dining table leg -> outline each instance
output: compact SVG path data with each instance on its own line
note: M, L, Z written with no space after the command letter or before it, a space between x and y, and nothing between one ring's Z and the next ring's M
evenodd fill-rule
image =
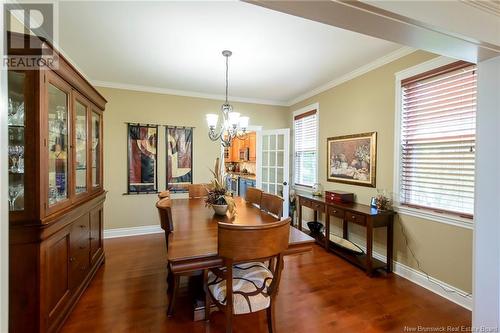
M172 280L172 286L170 287L169 294L169 298L168 296L169 301L167 314L170 318L171 317L173 316L175 303L177 297L180 281L180 276L178 275L173 275Z

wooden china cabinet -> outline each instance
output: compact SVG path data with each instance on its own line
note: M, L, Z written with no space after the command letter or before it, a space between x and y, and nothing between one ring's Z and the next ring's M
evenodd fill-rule
M9 328L11 332L55 332L59 329L88 284L104 260L103 243L103 204L106 196L103 187L103 113L106 101L65 58L59 55L59 68L32 70L8 70L9 202L10 237ZM9 35L10 41L28 41L49 44L36 38L13 33ZM27 49L9 49L9 55L25 54Z

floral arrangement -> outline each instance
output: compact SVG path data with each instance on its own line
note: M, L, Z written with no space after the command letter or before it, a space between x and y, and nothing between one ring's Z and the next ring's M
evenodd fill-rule
M384 191L380 192L379 190L379 192L375 198L375 202L376 206L379 211L387 210L391 209L392 205L392 198Z
M364 161L368 163L370 163L370 149L369 145L362 145L357 147L354 154L358 161Z
M224 186L223 177L220 166L220 160L218 157L216 160L214 169L210 170L213 176L209 188L207 188L207 198L205 202L206 206L221 205L228 205L228 210L232 215L236 210L236 206L233 198Z

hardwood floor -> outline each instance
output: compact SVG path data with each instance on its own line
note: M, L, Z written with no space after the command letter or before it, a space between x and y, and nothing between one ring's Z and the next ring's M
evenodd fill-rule
M369 279L364 273L333 254L328 253L318 246L314 246L313 253L287 257L277 298L276 323L278 332L405 332L404 327L431 326L471 326L471 315L469 311L410 282L393 274L388 276L381 274ZM166 252L163 234L149 235L105 240L106 262L99 272L70 315L61 332L73 332L224 332L224 319L221 312L212 313L210 323L191 321L192 314L186 279L180 291L174 318L167 318L166 279ZM265 312L239 316L233 320L235 332L267 332Z

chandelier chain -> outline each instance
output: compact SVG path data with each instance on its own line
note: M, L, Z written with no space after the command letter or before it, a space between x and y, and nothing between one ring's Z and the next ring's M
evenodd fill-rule
M226 80L225 84L226 82L225 97L225 103L228 104L228 62L229 56L226 55Z

